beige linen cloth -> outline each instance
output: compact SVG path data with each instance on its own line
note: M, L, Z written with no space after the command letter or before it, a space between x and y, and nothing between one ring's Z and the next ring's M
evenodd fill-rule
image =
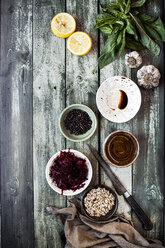
M67 242L66 243L65 248L85 248L89 247L94 248L107 248L112 247L133 248L149 247L156 248L162 248L161 242L153 240L147 240L137 231L134 228L129 221L119 216L114 216L111 220L100 222L91 220L85 216L81 212L81 208L80 201L74 198L70 200L71 206L65 208L47 207L47 211L51 213L56 217L60 219L64 225L64 229Z

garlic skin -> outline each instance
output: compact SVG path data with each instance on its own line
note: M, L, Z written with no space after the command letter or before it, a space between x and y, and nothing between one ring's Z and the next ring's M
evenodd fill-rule
M147 65L149 66L144 66L140 69L138 70L137 75L138 81L138 85L146 89L150 89L158 86L159 85L159 81L161 77L161 75L159 71L156 67L152 65Z
M142 63L142 58L140 54L136 51L132 51L134 52L127 53L125 56L125 64L130 68L138 68Z

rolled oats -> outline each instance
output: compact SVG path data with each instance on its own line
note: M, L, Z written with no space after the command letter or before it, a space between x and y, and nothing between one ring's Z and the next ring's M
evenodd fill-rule
M115 199L114 195L104 188L98 187L98 188L90 190L84 199L84 205L86 210L89 215L98 217L106 215L112 208L113 207L115 203Z

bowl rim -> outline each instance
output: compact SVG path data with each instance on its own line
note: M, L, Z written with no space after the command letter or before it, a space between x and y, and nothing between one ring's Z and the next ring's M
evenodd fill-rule
M132 165L137 159L139 155L140 149L140 147L138 139L129 131L125 130L117 130L115 131L114 131L107 136L104 142L103 147L103 152L105 157L110 164L116 167L120 168L124 168ZM117 165L110 161L106 154L105 149L105 148L107 141L111 135L118 133L121 132L122 132L130 134L134 139L137 145L137 153L134 159L129 164L125 165Z
M76 142L80 142L84 141L88 139L95 133L97 126L97 120L96 116L94 112L91 108L86 105L82 104L72 104L70 105L63 109L63 110L60 115L59 120L59 127L60 131L65 138L71 141ZM69 110L69 108L75 107L77 106L78 108L78 106L88 110L93 116L94 120L94 124L93 129L89 134L87 137L82 138L78 140L77 140L73 138L68 137L63 131L61 125L61 121L62 117L67 110Z
M62 193L61 189L56 186L52 181L52 180L49 175L50 168L55 158L59 155L61 151L68 151L69 149L64 149L55 153L48 161L46 165L45 172L45 174L47 182L52 189L56 192L61 195L68 196L73 196L79 194L85 190L87 188L91 181L93 175L93 171L92 166L90 161L87 157L87 156L80 152L76 150L70 148L70 152L73 152L75 155L86 159L86 161L88 169L88 179L83 183L85 183L84 187L81 188L76 190L77 191L69 190L64 190L62 195L61 191Z
M119 204L117 195L115 191L110 187L104 184L96 184L96 185L88 187L88 188L84 193L81 200L81 210L84 215L90 219L96 221L105 221L109 220L112 216L114 216L118 208L118 204ZM98 187L107 189L109 191L115 196L115 203L114 208L111 214L108 214L109 212L104 216L97 217L95 216L90 216L85 209L84 202L84 198L86 197L87 193L93 189L98 188Z

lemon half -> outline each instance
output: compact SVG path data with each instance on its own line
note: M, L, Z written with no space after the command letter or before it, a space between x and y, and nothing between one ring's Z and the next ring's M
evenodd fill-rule
M76 27L76 23L75 19L69 14L64 12L58 14L52 19L51 26L52 32L57 36L62 38L66 38L68 37L75 31Z
M67 47L71 53L75 54L76 55L81 56L87 54L90 50L92 46L92 40L88 34L84 32L77 32L73 33L68 39L67 42Z

